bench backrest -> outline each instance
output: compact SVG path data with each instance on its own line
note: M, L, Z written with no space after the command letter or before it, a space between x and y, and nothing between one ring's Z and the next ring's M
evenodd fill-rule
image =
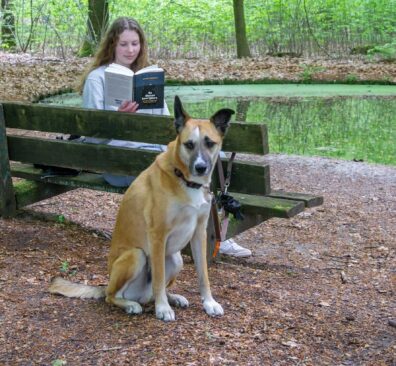
M25 136L15 130L8 130L6 135L5 128L78 135L110 139L118 139L161 144L166 144L175 138L176 134L172 117L122 113L107 111L82 109L78 108L7 102L2 102L0 112L0 152L3 152L1 145L5 146L5 138L8 145L8 152L9 160L27 163L34 163L100 172L105 172L117 174L137 175L153 161L157 153L145 150L130 149L105 145L85 144L45 137L43 133L36 136ZM266 125L260 124L232 122L231 126L224 141L223 150L262 155L268 153L268 138ZM244 193L265 195L270 192L269 167L247 162L235 161L233 165L230 188L234 191ZM5 162L0 159L0 169L4 170ZM223 162L225 168L227 162L225 158Z

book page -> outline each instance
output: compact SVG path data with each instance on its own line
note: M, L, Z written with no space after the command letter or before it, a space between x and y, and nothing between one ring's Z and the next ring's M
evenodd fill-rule
M150 65L152 66L148 66L142 69L141 69L134 74L141 74L147 72L163 72L164 70L156 65Z
M133 100L133 72L130 70L129 76L119 72L119 70L115 70L110 67L105 70L105 104L109 106L119 107L124 100Z

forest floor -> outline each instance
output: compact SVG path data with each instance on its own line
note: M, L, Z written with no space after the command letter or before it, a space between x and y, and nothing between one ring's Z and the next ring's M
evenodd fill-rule
M166 324L155 319L152 307L147 307L141 316L129 316L101 301L69 299L51 295L46 290L52 276L61 275L74 281L105 285L107 281L106 267L109 239L121 197L117 195L81 189L29 206L13 219L0 219L0 365L307 365L396 365L396 167L323 158L270 154L264 157L256 157L254 161L271 164L271 188L323 195L324 205L306 210L292 219L271 219L238 236L236 240L253 251L253 256L246 259L219 258L209 269L213 295L224 306L225 314L222 318L210 318L202 311L194 268L189 258L185 256L185 265L174 290L190 299L190 308L176 311L177 321ZM307 67L314 71L310 78L320 80L345 80L348 74L359 80L384 80L396 82L396 64L368 64L360 60L314 60L266 58L261 60L224 61L202 60L176 60L159 62L173 79L182 80L232 79L237 80L260 79L300 80L307 77ZM82 60L39 59L26 55L0 54L0 100L31 101L41 96L72 88L88 61Z

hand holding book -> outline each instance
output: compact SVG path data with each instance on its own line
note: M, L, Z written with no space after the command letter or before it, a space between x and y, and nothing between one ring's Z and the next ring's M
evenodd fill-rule
M118 109L118 111L123 112L127 112L132 113L136 112L139 108L139 104L133 101L125 101L127 100L123 101Z

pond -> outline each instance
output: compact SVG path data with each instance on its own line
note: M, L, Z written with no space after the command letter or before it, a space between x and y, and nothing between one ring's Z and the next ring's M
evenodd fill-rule
M270 152L277 153L331 157L392 165L396 165L396 86L374 85L312 85L290 84L243 84L241 85L222 85L168 86L165 92L168 105L172 111L174 95L179 95L186 109L192 116L206 118L220 108L227 107L237 111L236 121L265 122L268 126ZM41 102L76 106L81 106L81 98L73 93L47 98Z

